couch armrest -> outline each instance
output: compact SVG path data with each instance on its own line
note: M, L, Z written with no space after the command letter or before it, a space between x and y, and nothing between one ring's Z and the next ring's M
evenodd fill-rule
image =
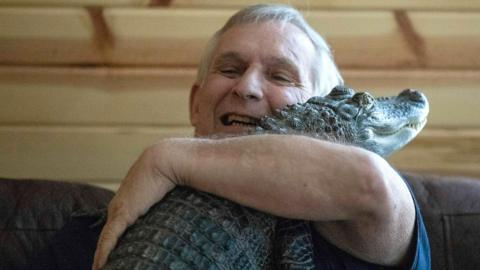
M430 242L432 259L432 269L480 269L480 229L480 185L480 179L467 178L463 177L451 177L410 173L404 173L403 176L411 186L418 202L424 219Z
M83 184L56 181L36 180L22 180L0 179L0 254L1 262L0 269L29 269L34 257L48 249L56 235L70 221L72 212L83 211L93 211L106 207L113 195L112 191Z

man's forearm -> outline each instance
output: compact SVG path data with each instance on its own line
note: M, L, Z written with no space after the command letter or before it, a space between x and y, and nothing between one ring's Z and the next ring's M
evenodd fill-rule
M273 135L260 135L218 140L183 139L168 141L169 153L175 152L170 159L171 175L182 184L229 199L244 205L279 216L315 221L317 231L332 243L358 257L371 262L389 265L397 265L405 258L411 239L415 217L413 202L406 186L396 172L382 159L376 155L365 150L354 147L341 145L301 136Z
M168 152L173 177L177 178L177 182L207 192L218 195L248 206L283 217L316 220L333 220L348 219L362 211L367 211L374 202L370 194L374 193L376 188L370 169L371 154L359 148L340 145L301 136L262 135L240 137L218 140L196 139L175 139L168 142ZM165 151L165 144L159 147Z

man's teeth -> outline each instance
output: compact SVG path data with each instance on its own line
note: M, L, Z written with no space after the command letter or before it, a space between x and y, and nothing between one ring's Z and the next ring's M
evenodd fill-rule
M232 114L230 116L229 114L225 124L228 125L245 125L247 126L256 125L257 121L256 119L247 116L243 116Z

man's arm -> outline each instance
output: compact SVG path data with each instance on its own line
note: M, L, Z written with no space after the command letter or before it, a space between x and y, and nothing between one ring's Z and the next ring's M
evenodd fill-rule
M355 255L368 261L385 264L398 264L406 255L413 229L415 214L413 203L407 188L401 179L385 161L374 154L358 148L335 144L302 136L260 135L217 140L189 139L165 140L147 150L139 161L133 166L109 207L109 219L102 233L95 259L96 263L103 262L118 237L125 228L176 185L185 185L224 197L242 204L283 217L313 220L319 233L334 244Z

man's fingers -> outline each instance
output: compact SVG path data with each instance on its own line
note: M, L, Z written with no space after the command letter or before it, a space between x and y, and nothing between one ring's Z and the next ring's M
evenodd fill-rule
M109 220L108 220L101 233L98 241L94 258L93 266L92 270L97 270L104 266L107 260L108 256L115 246L119 237L123 234L126 229L128 225L125 220L117 216Z
M108 207L108 212L107 221L99 237L96 250L92 269L97 270L104 266L110 253L117 243L118 239L124 232L129 225L133 224L138 217L146 212L151 206L162 198L169 190L173 189L175 185L173 181L166 177L162 171L158 171L155 163L157 154L152 150L146 150L134 164L130 169ZM169 167L162 169L169 171Z

